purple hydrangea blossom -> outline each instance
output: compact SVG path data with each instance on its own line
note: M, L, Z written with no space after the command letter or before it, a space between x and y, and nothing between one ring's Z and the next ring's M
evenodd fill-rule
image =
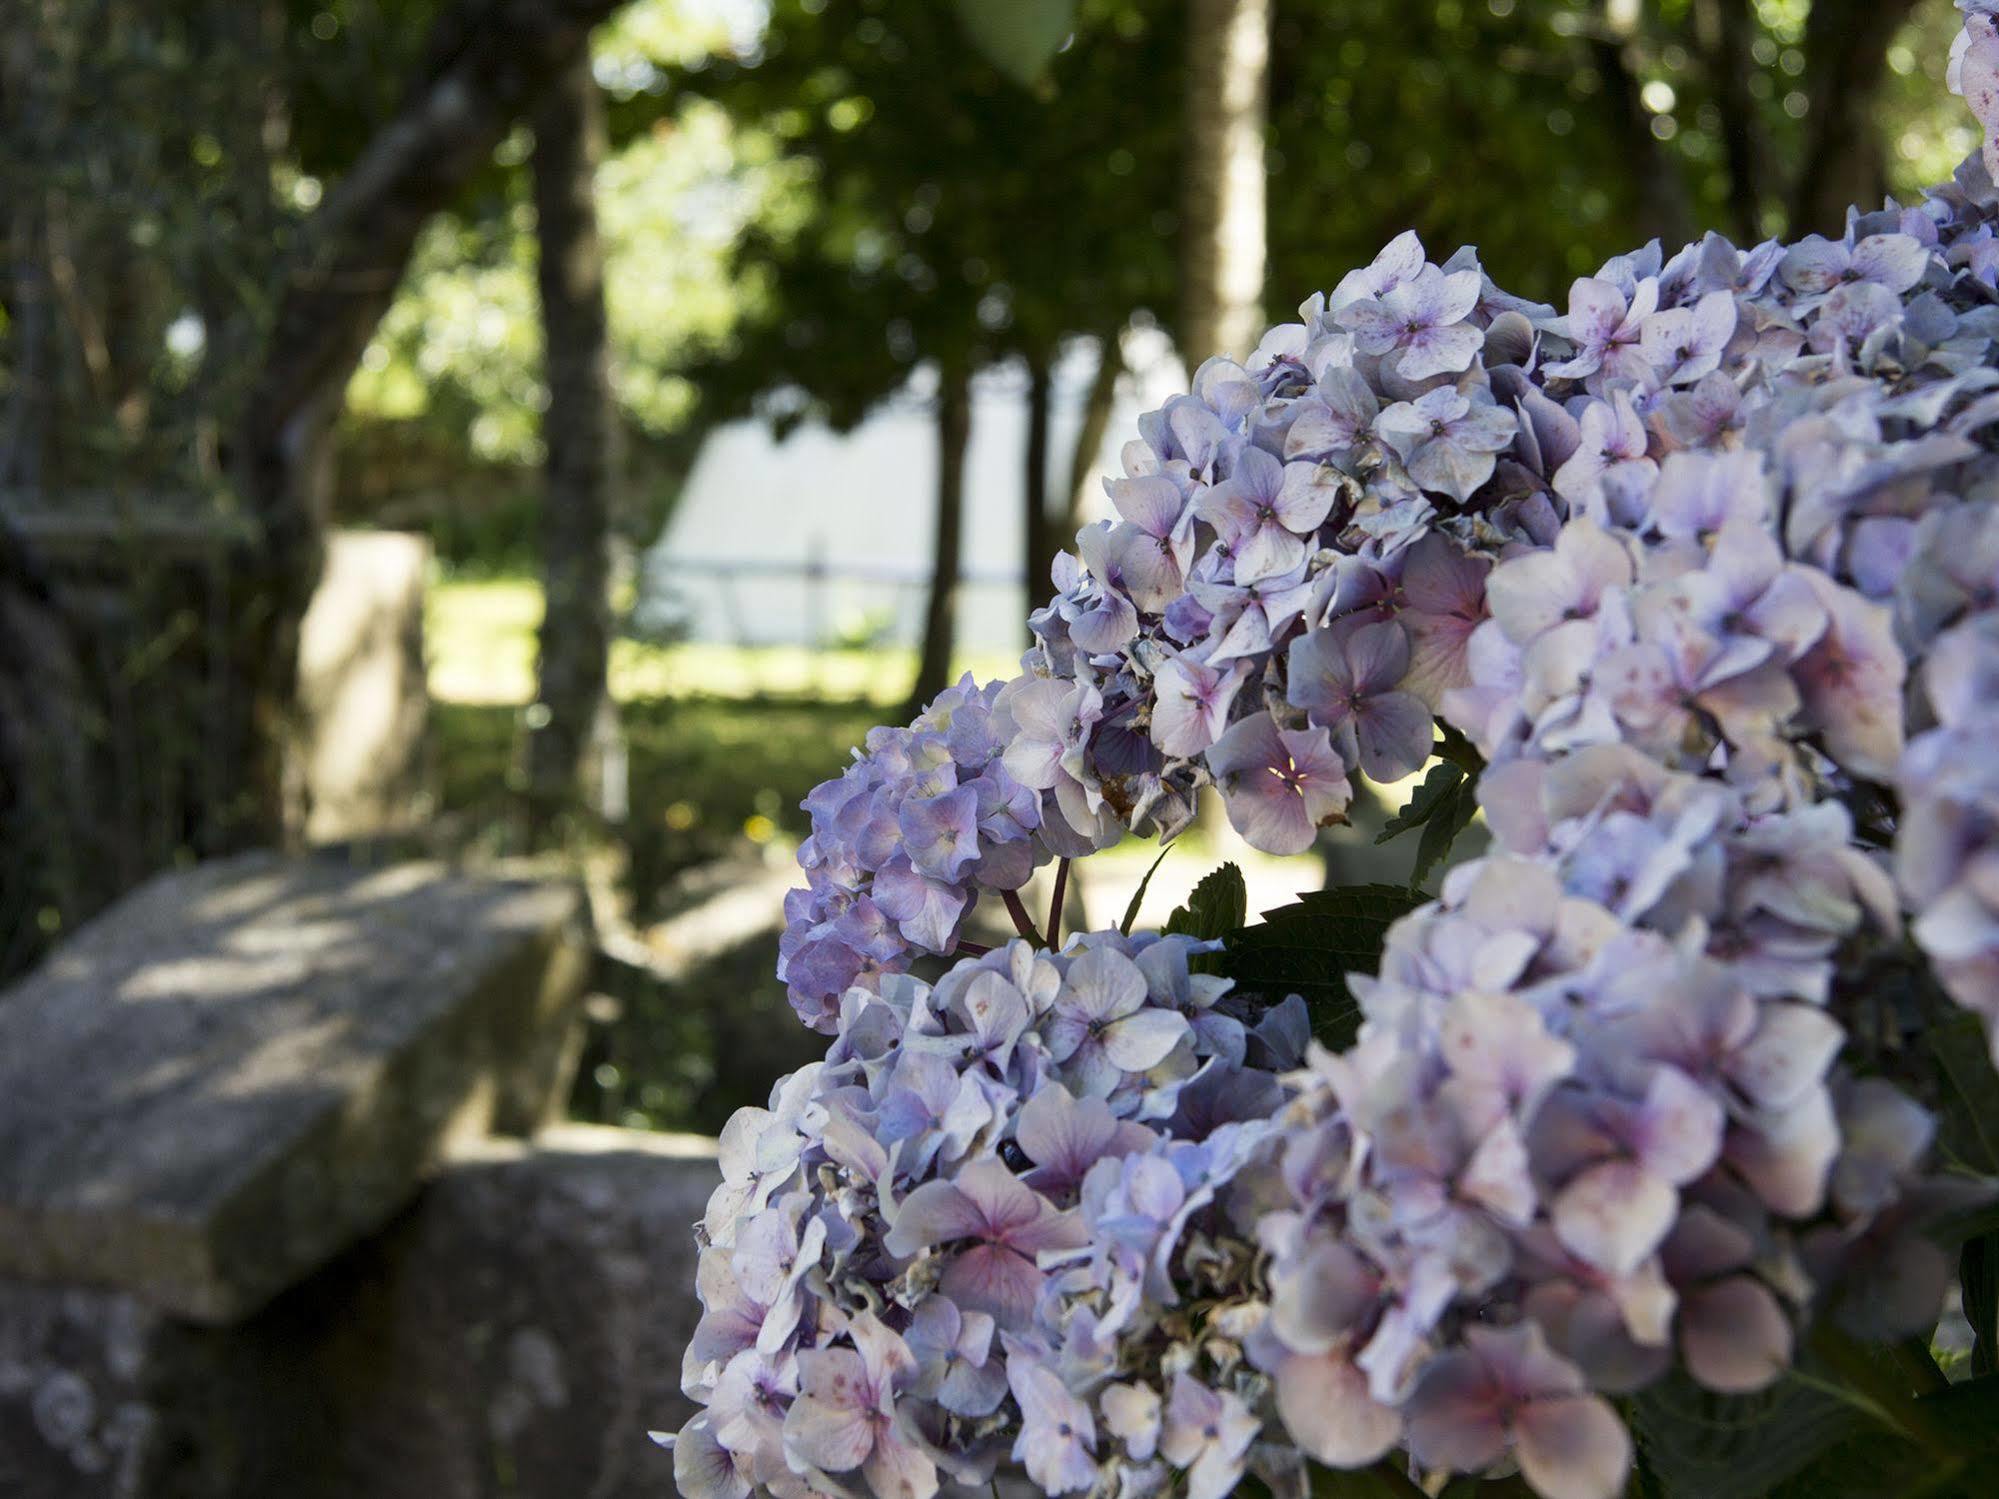
M1926 1173L1936 1120L1847 1046L1869 953L1903 963L1902 919L1942 988L1999 1032L1999 795L1991 768L1999 668L1999 471L1990 455L1999 263L1999 45L1988 0L1973 0L1950 72L1985 130L1985 155L1917 206L1850 214L1845 235L1738 250L1715 234L1668 257L1656 243L1574 283L1565 316L1502 293L1465 251L1436 267L1410 234L1267 336L1246 366L1215 358L1127 444L1113 521L1079 534L1013 683L952 688L906 730L878 730L845 774L815 790L781 957L795 1005L833 1044L724 1133L682 1383L703 1408L676 1443L676 1478L690 1495L932 1494L1012 1466L1045 1491L1221 1496L1247 1472L1296 1484L1300 1460L1482 1473L1507 1463L1549 1497L1620 1492L1632 1444L1610 1403L1678 1369L1711 1392L1752 1393L1782 1376L1814 1317L1887 1338L1929 1328L1951 1268L1927 1231L1978 1188ZM932 987L903 972L921 954L951 956L975 900L1133 831L1173 835L1211 784L1252 844L1294 854L1346 808L1354 773L1389 780L1422 768L1436 714L1486 760L1476 790L1494 845L1390 931L1376 975L1350 977L1361 1029L1340 1053L1312 1046L1303 1002L1235 994L1187 939L1092 933L1051 952L1023 942L959 961Z
M1221 788L1231 823L1255 845L1275 853L1298 853L1310 846L1318 828L1338 821L1352 796L1344 759L1332 749L1329 732L1325 729L1283 730L1267 712L1237 721L1209 755L1209 762Z

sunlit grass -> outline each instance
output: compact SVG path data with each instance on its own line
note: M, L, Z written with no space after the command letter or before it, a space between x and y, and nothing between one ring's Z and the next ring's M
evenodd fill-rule
M621 638L613 644L610 667L612 694L622 702L700 696L742 699L775 696L895 705L906 695L915 667L915 652L906 648L814 650L796 646L740 647L708 642L661 645ZM543 612L540 586L530 579L436 582L429 589L426 616L430 692L436 701L461 705L520 706L533 700L537 633ZM974 653L960 657L956 670L971 669L982 680L1014 675L1018 659L1002 653Z

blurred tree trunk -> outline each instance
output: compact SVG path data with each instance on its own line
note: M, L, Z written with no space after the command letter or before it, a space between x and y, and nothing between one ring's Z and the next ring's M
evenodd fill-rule
M1809 103L1805 119L1806 141L1792 196L1788 233L1795 238L1808 232L1841 233L1847 206L1878 207L1887 189L1882 133L1875 117L1889 45L1914 7L1915 0L1813 0L1805 23L1803 84Z
M351 374L394 294L421 229L434 213L448 205L542 91L586 46L591 28L619 8L621 0L453 0L434 24L425 58L396 113L383 124L298 232L296 247L281 270L278 302L244 409L232 465L239 490L261 531L261 601L247 653L256 701L260 755L251 779L264 837L281 837L285 820L284 757L294 727L298 627L320 572L323 533L329 508L330 433Z
M1067 489L1067 507L1055 548L1072 547L1091 493L1097 462L1113 414L1118 380L1125 370L1121 328L1100 337L1099 363L1086 399L1076 442L1071 457Z
M1043 603L1059 532L1057 519L1050 513L1048 487L1049 432L1052 398L1051 360L1045 351L1028 355L1028 419L1024 458L1024 584L1027 609L1031 610Z
M1748 86L1753 65L1750 49L1757 25L1750 0L1695 0L1694 25L1720 115L1720 133L1729 179L1728 202L1732 234L1746 247L1762 239L1762 214L1769 176L1764 159L1764 143L1757 124L1756 104Z
M538 833L545 832L552 815L573 806L584 789L588 754L617 732L607 687L610 628L609 570L615 482L616 412L611 390L604 285L604 257L596 217L595 178L606 147L603 103L586 54L579 53L556 80L535 113L533 169L548 402L542 425L546 481L541 520L545 610L540 631L537 702L547 715L531 720L527 748L530 811Z
M953 363L940 367L937 409L938 464L932 570L921 641L918 670L905 717L911 717L947 686L954 646L963 528L964 468L970 433L969 368Z
M1189 0L1185 113L1186 148L1185 197L1182 209L1182 301L1177 342L1190 373L1213 354L1247 358L1263 330L1261 305L1266 255L1264 133L1266 124L1271 0Z
M1684 184L1670 155L1651 129L1653 117L1642 101L1640 84L1631 54L1640 18L1639 0L1605 0L1598 25L1591 39L1591 50L1604 83L1604 102L1613 128L1624 145L1630 176L1637 189L1637 225L1640 235L1659 238L1669 256L1693 234L1695 221Z
M35 551L0 512L0 670L0 846L8 852L0 861L0 982L21 971L38 950L44 911L73 917L90 906L88 862L103 845L99 837L110 811L94 795L88 757L87 701L76 651L76 632Z

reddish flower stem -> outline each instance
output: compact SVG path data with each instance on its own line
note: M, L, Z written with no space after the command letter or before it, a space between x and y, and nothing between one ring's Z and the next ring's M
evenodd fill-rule
M984 944L974 942L960 938L953 950L953 955L983 956L991 952L992 948Z
M1037 930L1031 917L1023 905L1017 891L1002 891L1003 902L1019 934L1040 948L1048 945L1041 933Z
M1065 857L1059 860L1054 878L1053 891L1045 931L1049 948L1058 946L1067 884L1071 860Z

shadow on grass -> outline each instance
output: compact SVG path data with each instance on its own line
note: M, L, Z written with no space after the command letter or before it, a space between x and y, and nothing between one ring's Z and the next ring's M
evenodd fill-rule
M784 698L748 699L688 698L627 703L620 708L629 756L629 816L621 827L596 833L623 853L625 893L631 921L641 925L661 917L671 884L687 871L720 858L751 855L774 841L797 842L810 830L799 803L814 784L837 773L883 712L876 704ZM497 855L524 851L519 764L520 711L516 708L439 704L433 709L441 818L456 846Z
M823 1057L827 1041L798 1022L775 975L778 933L773 929L721 951L669 983L633 967L620 967L601 984L611 1005L599 1005L591 1018L570 1112L578 1120L716 1134L738 1107L767 1104L772 1084L782 1075Z

